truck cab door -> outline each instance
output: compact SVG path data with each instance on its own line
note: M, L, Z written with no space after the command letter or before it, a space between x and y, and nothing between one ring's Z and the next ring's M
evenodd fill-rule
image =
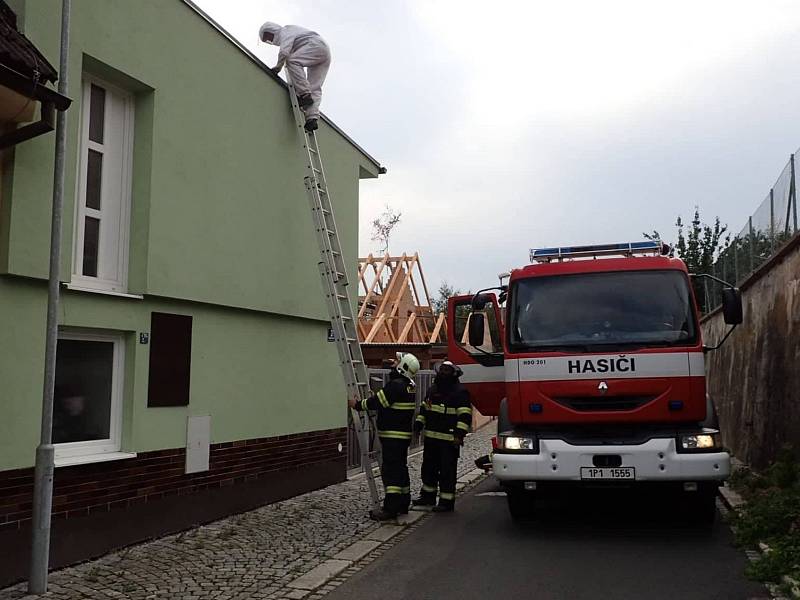
M470 391L472 404L485 416L498 416L500 401L506 396L503 342L503 324L497 297L493 294L482 294L489 300L482 309L475 311L472 306L473 296L455 296L448 300L447 324L448 340L448 358L462 369L461 383ZM469 323L476 311L484 314L484 328L483 343L477 347L470 345L469 334Z

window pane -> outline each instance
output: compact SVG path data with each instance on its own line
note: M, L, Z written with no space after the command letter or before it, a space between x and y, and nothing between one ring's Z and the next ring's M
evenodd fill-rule
M109 439L110 433L114 343L109 342L59 339L57 347L56 374L53 421L53 443L61 443Z
M97 277L98 269L98 259L99 237L100 220L92 217L85 217L84 237L83 260L83 276Z
M696 331L688 280L684 272L674 271L633 271L581 274L562 276L536 277L520 280L514 287L513 318L511 322L511 341L518 348L541 350L580 348L587 352L601 350L604 346L615 350L646 345L677 346L695 343Z
M86 206L93 209L100 210L101 204L101 191L103 155L97 151L88 150L86 189Z
M89 132L89 140L99 143L103 143L104 133L105 101L105 90L97 85L91 84L90 103Z
M454 332L456 343L472 354L502 352L502 344L499 325L496 316L493 302L488 302L483 310L477 311L484 314L485 321L484 334L484 342L478 350L470 346L468 328L473 311L470 299L463 302L455 304L454 327Z

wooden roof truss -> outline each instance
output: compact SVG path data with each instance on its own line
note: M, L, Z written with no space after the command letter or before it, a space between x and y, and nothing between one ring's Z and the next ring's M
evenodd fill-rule
M387 254L381 257L370 256L359 259L359 293L358 332L362 343L382 343L393 344L416 343L443 343L446 330L445 313L435 314L417 252L410 256L405 254L393 257Z

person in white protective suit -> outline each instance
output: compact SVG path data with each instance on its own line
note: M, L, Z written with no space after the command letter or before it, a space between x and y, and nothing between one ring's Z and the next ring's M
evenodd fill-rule
M310 132L318 129L318 123L323 84L331 63L331 56L329 46L320 35L315 32L296 25L281 26L271 22L265 22L260 28L259 37L262 42L279 46L278 62L272 70L278 74L285 64L298 95L298 102L306 117L305 129Z

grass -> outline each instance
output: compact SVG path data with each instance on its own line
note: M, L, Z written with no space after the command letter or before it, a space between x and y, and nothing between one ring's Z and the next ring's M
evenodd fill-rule
M771 548L759 560L750 564L747 571L748 576L759 581L768 581L780 583L784 574L800 580L800 463L793 452L788 448L781 452L777 460L761 474L745 469L738 470L731 478L730 484L747 502L733 518L737 543L747 547L757 547L761 541Z

